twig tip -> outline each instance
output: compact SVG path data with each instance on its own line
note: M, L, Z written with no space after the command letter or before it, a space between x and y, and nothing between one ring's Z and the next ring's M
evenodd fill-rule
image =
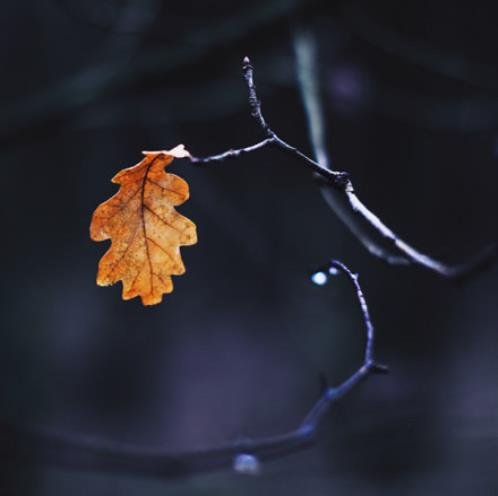
M387 365L374 362L371 365L371 371L374 373L382 374L389 373L389 368Z

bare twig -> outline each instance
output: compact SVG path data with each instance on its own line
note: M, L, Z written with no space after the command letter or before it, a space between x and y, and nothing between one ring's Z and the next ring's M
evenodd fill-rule
M487 266L496 258L496 245L486 247L479 253L462 264L451 266L420 252L405 242L391 230L372 212L357 197L352 187L348 190L338 191L325 182L320 181L322 195L330 207L368 250L372 254L393 265L404 265L415 264L451 279L460 279L473 275ZM325 143L325 124L320 97L318 71L316 60L316 48L314 38L310 32L305 30L296 30L294 38L298 79L308 122L309 133L315 156L325 167L330 168L329 158Z
M191 157L192 163L199 164L206 164L212 162L219 162L229 158L235 158L244 153L246 153L269 146L275 146L305 161L308 166L328 183L343 189L347 188L349 183L348 174L343 172L333 171L323 166L280 138L268 125L262 113L261 107L261 103L257 96L253 73L253 68L248 57L245 57L243 63L243 72L249 93L249 101L251 109L251 115L256 119L268 138L263 141L251 146L234 150L230 150L221 154L202 158L198 157Z
M226 159L237 158L242 155L252 152L265 147L270 144L274 143L273 138L267 138L253 145L244 148L238 149L231 149L225 152L218 155L214 155L207 158L190 157L191 162L195 164L204 164L210 162L222 162L226 160Z
M376 363L374 359L374 340L375 336L374 327L372 323L366 301L358 281L358 275L352 272L343 264L339 261L335 260L331 260L326 268L328 274L332 274L336 271L340 271L347 275L355 290L362 314L366 330L366 341L363 364L354 374L336 388L327 388L322 396L309 413L301 425L301 429L305 429L314 432L318 426L321 419L326 413L330 407L331 403L338 400L353 388L357 384L367 377L369 373L374 372L383 373L388 371L386 366Z
M109 442L94 438L57 433L50 430L13 431L7 428L0 428L0 452L8 456L10 461L25 461L39 458L41 462L67 467L151 475L163 477L179 477L211 470L234 467L240 472L255 473L253 469L239 463L241 456L258 463L263 460L279 458L303 449L315 443L317 431L332 404L343 397L371 374L386 372L387 368L376 363L374 357L374 346L375 334L365 299L358 281L358 275L351 272L347 266L338 261L330 261L326 268L328 274L341 272L346 276L353 286L360 308L365 328L366 339L363 363L350 377L336 387L325 387L319 398L296 429L286 434L256 439L247 439L208 449L181 453L166 453L158 449L142 448L125 444Z
M263 115L260 101L257 96L252 65L247 57L243 60L243 73L248 88L251 115L255 117L267 138L257 144L207 157L192 157L191 161L199 166L214 162L219 162L270 146L274 146L297 157L315 173L323 196L330 207L371 254L390 264L397 265L416 265L449 279L462 279L473 276L494 262L498 256L496 243L488 246L465 262L457 265L450 265L435 259L419 251L404 241L388 227L370 210L363 204L356 194L348 173L331 170L326 151L324 137L324 122L321 110L314 58L314 46L308 35L301 34L295 38L297 65L302 95L307 115L310 134L316 160L311 158L279 137L270 127Z

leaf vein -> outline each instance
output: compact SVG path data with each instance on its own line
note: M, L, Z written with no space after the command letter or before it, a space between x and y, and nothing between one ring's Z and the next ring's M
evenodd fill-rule
M146 210L147 210L157 218L164 224L174 230L180 233L182 233L182 231L176 227L171 224L170 224L165 220L151 208L146 204L144 203L143 205Z

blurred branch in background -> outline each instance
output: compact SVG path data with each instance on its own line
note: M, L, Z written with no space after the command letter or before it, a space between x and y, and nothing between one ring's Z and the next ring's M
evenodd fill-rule
M332 75L334 99L336 104L346 101L350 104L360 106L403 122L411 122L426 128L436 130L454 130L460 132L472 132L495 129L498 123L498 72L493 62L493 54L486 57L481 48L487 46L480 41L480 49L470 55L463 50L444 48L440 38L411 36L386 19L385 10L372 8L370 3L355 0L341 3L341 27L356 39L382 57L397 63L399 72L409 70L405 74L408 84L403 87L390 81L380 81L377 74L369 74L369 96L350 93L344 90L344 79L349 77L337 67ZM415 89L410 89L409 81L417 81L417 69L425 72L444 84L444 88L458 87L458 97L454 97L450 91L442 91L438 96ZM409 17L417 11L414 3L401 10L404 16ZM447 15L452 9L440 6L439 12ZM473 37L470 30L463 36L456 32L460 39ZM415 17L411 22L424 24ZM476 26L469 18L469 27ZM442 33L440 29L435 29L434 33ZM495 46L493 40L488 45Z
M403 60L430 70L435 73L481 88L496 92L498 88L498 71L496 66L478 62L470 59L462 55L449 52L422 42L418 42L402 36L376 22L368 11L367 4L356 1L343 2L343 18L354 33L376 47Z
M295 47L298 77L308 121L308 126L316 160L312 159L295 147L281 139L270 127L264 117L261 108L261 103L257 96L253 75L253 68L248 58L244 59L243 67L244 77L248 86L251 115L257 120L265 135L265 139L253 145L238 149L231 149L223 153L207 157L191 157L192 163L199 165L220 162L270 146L276 147L298 158L313 171L327 204L371 254L392 265L416 265L449 279L460 280L470 277L482 271L495 261L497 256L497 248L495 244L489 245L465 262L458 265L450 265L435 259L419 251L404 241L363 204L356 194L348 173L332 170L325 147L325 127L319 99L319 89L315 56L315 45L310 33L297 32L295 36Z
M375 331L370 316L367 304L358 280L358 275L350 271L348 267L339 261L331 260L325 269L328 277L341 273L345 275L353 287L361 312L366 334L363 363L353 374L336 387L325 386L319 398L296 429L284 435L255 439L245 439L215 448L182 453L166 453L158 449L152 449L105 441L92 437L72 435L43 429L19 430L13 431L11 427L6 426L0 427L0 453L10 461L40 460L46 463L69 468L79 468L165 477L180 477L206 471L233 467L238 473L253 474L259 473L260 461L277 459L308 447L317 441L317 432L332 404L343 397L373 373L384 373L388 370L386 366L378 364L374 358Z
M48 124L71 117L106 96L128 90L135 90L145 83L155 88L164 88L164 84L178 71L198 65L201 60L216 63L220 51L259 35L271 26L273 32L287 28L287 22L302 13L314 15L324 9L332 7L322 0L273 0L254 7L238 8L222 19L199 25L183 21L185 25L167 45L138 54L143 41L151 37L151 23L156 21L162 6L155 0L123 2L118 9L109 2L82 3L53 0L59 9L75 22L83 22L106 30L112 35L99 55L100 62L94 61L75 74L63 74L58 83L16 100L7 99L4 104L0 126L0 139L5 145L12 141L24 143L26 138L32 139ZM432 128L471 131L496 127L498 100L489 95L442 100L403 91L398 88L386 88L384 84L374 83L376 96L369 101L355 102L376 111L393 115L397 118ZM469 60L438 52L435 47L413 46L388 33L383 35L366 12L355 13L359 7L345 2L341 22L359 38L365 39L389 54L393 49L402 60L434 69L458 80L473 83L480 87L495 87L496 74L488 64L476 64ZM182 100L183 112L176 112L169 122L184 121L187 109L198 117L214 110L219 112L221 106L215 98L203 97L200 92L212 96L214 89L199 85L193 90L168 88L172 105ZM286 84L290 79L289 74L279 68L272 77L280 78L279 84ZM108 20L100 22L91 8L108 16ZM227 102L227 108L236 109L241 99L234 97L235 102ZM163 27L172 23L168 16L165 23L161 18L161 29L164 34L170 31ZM232 93L224 86L219 92L224 95ZM202 107L188 105L191 100Z
M93 65L74 75L68 76L59 83L24 99L5 106L2 113L0 140L7 140L18 137L19 133L28 132L48 122L68 116L108 93L126 88L134 88L145 80L152 80L158 84L174 72L195 63L212 55L217 55L216 51L248 36L260 29L282 20L306 4L307 8L319 2L306 2L302 0L274 0L264 3L257 10L251 5L238 11L228 18L224 18L206 26L203 30L188 29L183 33L183 37L177 40L173 48L168 50L163 49L144 54L131 65L127 59L123 60L115 57L102 63ZM121 22L127 22L126 11ZM144 25L149 20L144 17Z
M97 28L113 35L128 35L132 37L145 35L148 39L150 36L150 29L144 31L144 26L150 26L159 16L162 4L161 0L127 0L124 2L120 0L105 0L81 2L72 0L52 0L59 10L61 11L74 21L78 23L84 23L93 28ZM125 38L128 36L117 36L115 38Z

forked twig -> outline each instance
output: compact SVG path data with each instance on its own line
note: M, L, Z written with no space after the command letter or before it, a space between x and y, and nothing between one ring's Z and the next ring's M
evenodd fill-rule
M498 256L496 243L488 246L462 264L450 265L435 259L419 251L404 241L363 204L356 194L349 173L332 170L325 151L323 118L321 114L314 68L310 64L313 55L310 51L312 46L306 36L296 40L296 52L298 64L298 71L303 99L305 106L311 138L317 160L313 160L297 148L284 141L269 125L262 112L261 103L257 95L254 80L254 70L247 56L243 62L243 72L249 94L249 102L252 116L257 120L265 135L265 139L253 145L237 149L231 149L223 153L206 157L191 157L191 162L197 165L203 165L235 158L271 146L276 147L298 158L315 173L314 175L318 180L322 194L330 207L371 254L393 265L416 265L449 279L462 279L473 276L493 263Z
M253 73L255 73L248 57L245 57L243 63L243 73L249 92L249 101L251 109L251 114L258 122L267 137L262 141L244 148L232 149L220 154L207 157L190 157L191 162L198 165L202 165L213 162L221 162L227 159L231 159L239 157L240 155L250 153L268 146L275 146L290 154L302 159L316 173L324 179L327 183L335 186L342 190L348 188L349 180L349 174L342 172L334 171L320 164L306 155L297 148L289 144L278 136L268 125L262 113L261 107L261 103L257 96Z

